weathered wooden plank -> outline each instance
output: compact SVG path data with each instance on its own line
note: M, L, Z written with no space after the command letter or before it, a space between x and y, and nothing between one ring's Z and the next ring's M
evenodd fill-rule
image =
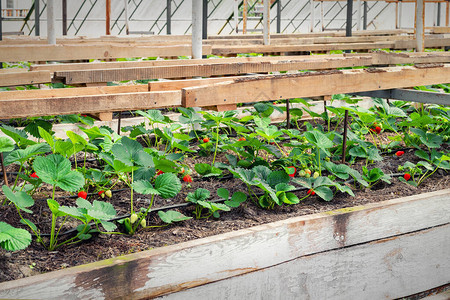
M446 46L450 46L450 38L428 38L424 40L424 44L426 48L437 48ZM414 48L416 44L416 40L414 39L412 40L395 41L395 45L394 48L397 49L409 49Z
M82 96L123 93L133 93L144 92L148 91L148 85L144 84L139 85L119 86L106 86L96 87L76 88L56 89L52 89L44 90L46 89L34 90L8 91L0 92L0 100L28 99L53 98L59 97Z
M388 279L399 274L404 266L416 263L417 253L408 251L407 244L418 244L424 246L419 249L422 253L430 253L430 263L426 270L432 267L434 273L430 277L438 277L442 280L448 280L450 259L448 259L450 210L450 189L406 197L318 214L303 216L175 245L132 254L92 264L67 269L10 282L0 283L0 298L84 298L117 298L126 297L135 299L155 297L252 272L263 274L269 268L302 258L307 262L316 261L318 266L316 275L323 284L333 284L333 279L340 279L341 271L352 270L358 266L370 266L370 259L367 263L364 257L374 258L370 251L384 258L391 274L382 274L389 278L377 284L391 286ZM314 256L340 248L336 253L335 262L338 272L334 273L325 269L331 265L320 263L320 259L314 260ZM315 272L314 264L309 263L297 269L299 277L303 273ZM377 241L388 238L400 240L399 248L385 246L387 241ZM351 281L365 279L356 275L360 274L356 269L354 278L350 271L342 273L344 280L348 275ZM431 230L403 237L397 236L437 226L441 226L439 230ZM416 283L418 276L409 271L405 274ZM373 290L368 283L360 288ZM355 244L355 252L345 256ZM265 283L259 285L260 290L265 290ZM405 286L411 283L407 280L400 283ZM415 242L411 240L412 236L420 238ZM425 282L430 282L425 277L419 277ZM374 241L373 245L360 245ZM423 284L417 284L416 288L422 288ZM424 252L426 245L432 246ZM388 247L392 251L385 254ZM424 260L419 260L421 268ZM372 273L377 273L377 269L372 269ZM300 281L298 288L303 287Z
M159 60L140 61L108 62L82 63L49 64L32 65L30 69L33 70L49 70L53 72L59 71L90 70L106 69L127 68L152 67L161 66L188 65L208 64L229 63L261 62L275 62L291 60L320 60L325 58L321 56L311 56L287 56L279 57L281 56L249 57L227 58L199 59L181 59ZM326 58L342 58L344 56L340 54L335 54L331 55L327 55ZM371 55L369 54L360 55L357 57L367 57Z
M450 81L450 65L443 65L434 68L398 67L382 68L376 69L311 72L298 74L278 75L264 75L253 79L249 78L236 79L232 82L217 83L209 86L183 88L183 106L187 107L198 106L219 105L237 103L274 100L301 97L311 97L341 93L397 88L444 83Z
M34 71L24 72L19 69L11 69L14 70L19 70L21 71L12 71L4 72L0 73L0 86L12 86L25 85L32 84L47 83L51 82L51 75L50 71L43 70L39 71Z
M146 109L180 106L181 102L181 91L169 91L165 92L152 92L115 94L95 95L71 96L53 98L26 99L20 100L0 100L0 119L19 118L25 117L55 115L108 112L116 111Z
M302 70L317 70L334 68L349 67L371 64L372 59L369 55L365 57L347 57L326 58L310 60L305 59L276 61L277 62L253 62L231 63L215 63L211 60L204 64L192 65L159 66L155 67L127 68L122 68L102 70L57 71L54 75L54 79L61 80L67 84L75 84L93 82L102 82L143 79L174 78L197 77L195 76L208 77L222 75L229 75L253 73L265 73L277 71Z
M226 280L215 282L165 296L157 299L207 299L213 297L217 299L328 299L395 299L404 297L447 284L450 280L450 224L431 229L343 249L326 252L303 257L256 272L252 272Z
M185 87L202 86L222 82L233 80L244 76L233 76L231 77L218 77L214 78L192 79L181 80L163 81L153 81L148 83L149 91L161 91L180 90Z
M443 34L450 33L450 27L445 27L441 26L439 27L433 27L431 28L431 32L435 34Z
M89 59L103 59L139 57L177 56L187 56L191 55L191 45L155 46L136 46L114 45L21 45L19 46L0 46L0 56L4 62L27 61L51 61L66 60ZM203 45L203 55L211 54L211 46Z
M413 64L434 63L446 63L450 62L450 52L424 52L402 53L394 53L380 52L372 53L373 64L376 65L378 64L383 65L408 64L415 63Z
M320 51L343 50L366 50L382 48L394 48L396 42L392 41L391 42L387 41L387 42L360 43L332 44L317 44L295 45L263 45L241 46L212 46L212 55L233 55L241 53L268 53L279 52Z

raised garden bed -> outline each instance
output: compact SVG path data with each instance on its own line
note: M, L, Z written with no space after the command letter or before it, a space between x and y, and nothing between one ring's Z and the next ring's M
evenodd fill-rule
M314 112L306 108L292 108L290 130L271 125L268 116L279 107L270 103L257 103L252 114L236 119L234 113L204 112L202 116L191 109L182 108L184 132L176 132L183 127L170 122L157 111L141 112L149 121L148 127L140 126L125 128L131 137L117 136L111 129L99 128L83 129L89 140L70 132L66 141L59 140L42 126L34 131L45 143L38 144L24 136L25 132L7 127L1 129L8 137L1 140L10 183L3 186L1 214L22 233L16 236L3 227L2 247L11 251L25 248L30 240L24 232L25 224L37 237L27 250L4 254L1 264L9 271L17 266L24 275L69 267L98 259L114 257L108 260L17 280L18 272L11 277L4 273L0 279L9 281L0 284L0 297L64 298L69 293L81 298L122 297L144 298L168 295L186 298L192 293L210 295L215 289L221 298L257 295L259 297L308 293L314 298L326 298L330 295L385 295L389 298L405 296L447 283L448 257L444 250L449 241L438 242L448 234L448 149L449 128L448 108L432 106L417 110L400 101L391 103L378 99L373 109L328 107L326 112ZM342 127L345 110L351 117L346 147L342 148L343 140ZM445 189L433 193L370 204L366 203L436 190ZM304 110L316 119L304 125L301 119ZM178 242L217 234L213 237L174 245ZM410 274L420 270L423 283ZM360 278L367 278L366 287L356 284ZM423 250L425 245L434 245L430 251ZM226 233L228 227L241 231ZM355 100L342 96L348 103ZM350 163L341 163L342 156ZM222 201L216 203L216 193ZM130 256L118 256L138 251ZM259 227L246 227L267 223Z
M170 299L188 299L192 297L209 297L213 295L219 299L256 298L275 298L279 296L296 298L329 299L334 297L345 298L399 298L446 284L450 281L450 258L448 250L450 246L450 189L440 191L289 219L201 239L133 254L0 284L0 298L67 298L78 299L95 298L99 299L126 298L141 299L166 295Z

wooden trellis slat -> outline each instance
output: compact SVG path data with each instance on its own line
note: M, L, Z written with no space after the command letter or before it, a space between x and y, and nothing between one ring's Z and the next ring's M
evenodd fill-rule
M270 75L232 80L207 86L182 88L183 98L182 105L186 107L199 107L213 105L225 105L248 102L273 100L303 97L310 97L362 91L368 91L384 89L399 88L445 83L450 82L450 64L427 68L405 67L396 67L372 69L363 69L294 74L286 75Z

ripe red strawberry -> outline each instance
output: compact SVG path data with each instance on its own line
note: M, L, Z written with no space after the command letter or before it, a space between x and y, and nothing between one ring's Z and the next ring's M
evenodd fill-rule
M82 117L87 117L87 115L85 114L81 114Z
M408 173L405 173L403 177L407 182L411 177L412 176Z
M382 129L378 126L374 127L376 128L371 129L371 131L376 133L379 134L380 134L381 130Z
M35 178L39 178L37 174L35 173L37 172L33 172L30 176L30 177Z
M206 138L203 138L203 143L205 143L209 142L209 138L208 137L204 137Z
M403 155L405 152L403 151L398 151L394 154L399 157Z
M81 198L86 199L87 197L87 192L85 191L79 191L81 192L77 192L79 193L77 194L79 198Z
M157 176L162 174L165 173L161 170L159 170L156 174Z
M187 174L187 175L184 176L183 179L184 182L191 183L192 181L192 177L191 176Z
M307 193L307 194L314 195L315 195L315 191L311 189L309 189Z
M296 168L293 166L289 166L291 167L287 167L287 169L293 169L293 171L290 170L288 173L289 176L291 177L295 177L296 172Z
M245 141L247 140L243 137L242 137L237 140L239 141Z
M98 195L102 197L103 199L105 196L105 192L106 191L102 190L98 192Z

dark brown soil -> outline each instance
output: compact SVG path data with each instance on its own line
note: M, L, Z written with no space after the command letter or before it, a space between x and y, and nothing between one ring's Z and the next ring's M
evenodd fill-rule
M123 235L98 235L85 242L60 248L56 251L50 252L34 241L26 250L13 252L0 251L0 282L11 280L118 256L165 246L196 239L298 216L358 205L444 189L450 187L450 175L440 169L417 188L401 182L396 178L392 178L392 184L380 183L370 189L363 189L352 186L356 197L338 193L331 202L326 202L315 196L309 197L297 205L276 207L272 210L265 210L258 207L253 201L249 200L239 207L228 212L223 212L219 219L212 218L199 220L193 219L165 227L141 230L133 236ZM183 189L176 198L167 200L156 199L154 208L185 202L186 195L200 187L211 191L212 198L216 198L216 190L220 187L225 187L232 192L237 191L247 192L247 188L241 181L231 178L227 180L209 179L204 179L194 176L194 182L189 185L183 182ZM404 156L387 155L384 160L374 165L383 169L385 173L390 174L397 173L397 166L407 161L417 161L412 150L407 150ZM49 228L50 216L44 200L38 200L33 208L34 212L34 222L41 228ZM129 212L130 190L123 190L113 194L110 201L118 211L118 215L123 215ZM18 214L12 206L0 206L0 219L16 227L24 227L19 222ZM134 201L136 207L146 207L149 202L149 196L135 194ZM147 218L147 225L163 225L155 213L151 213ZM61 204L68 205L74 205L74 198L58 199ZM188 216L192 216L193 206L178 209ZM299 198L306 196L306 190L295 192ZM92 200L100 198L95 195L88 200ZM4 183L0 179L0 185Z

